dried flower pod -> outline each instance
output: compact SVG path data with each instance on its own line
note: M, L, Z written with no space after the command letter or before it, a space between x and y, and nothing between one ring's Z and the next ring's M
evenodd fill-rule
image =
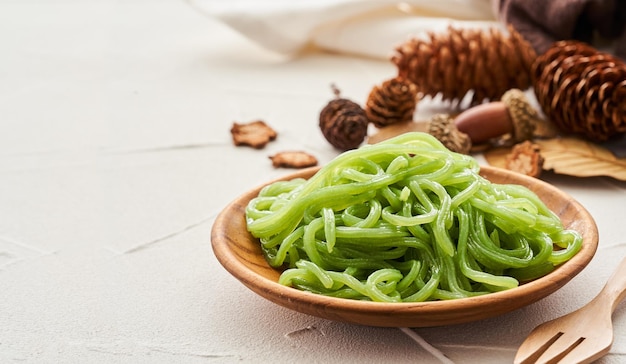
M350 100L339 97L339 90L333 87L336 98L330 101L322 110L319 117L319 126L324 136L331 145L341 150L355 149L364 141L367 134L368 122L364 109L356 103Z
M515 145L507 156L505 164L506 169L527 175L533 177L539 177L543 168L544 159L541 155L539 146L529 141L525 141Z
M626 133L626 64L620 60L579 41L559 41L538 58L532 68L534 88L538 101L547 117L564 132L578 134L591 140L601 142Z
M417 98L418 90L416 85L409 80L401 77L395 77L376 86L371 90L366 103L365 110L368 120L377 127L383 127L388 125L412 120L417 104Z
M427 132L437 138L445 146L449 149L454 152L465 154L469 154L472 146L472 142L468 135L458 130L452 117L446 114L437 114L430 118Z
M277 136L277 132L274 130L262 120L258 120L247 123L240 123L234 122L230 130L233 142L236 146L241 146L246 145L258 149L262 149L271 141L275 140Z
M412 39L399 46L391 60L397 67L399 76L407 78L417 85L422 93L434 97L440 94L444 100L459 102L469 93L473 93L471 104L476 105L488 100L490 101L499 100L506 91L513 88L526 89L531 86L530 69L536 57L534 49L510 26L507 35L498 29L493 28L488 30L474 29L459 29L449 28L448 32L439 34L430 33L428 40Z
M318 160L312 155L303 151L283 151L269 157L272 162L273 168L303 168L315 166L318 164Z

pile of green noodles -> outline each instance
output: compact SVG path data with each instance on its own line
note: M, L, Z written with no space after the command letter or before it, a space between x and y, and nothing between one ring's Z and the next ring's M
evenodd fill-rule
M328 296L384 302L410 302L463 298L516 287L520 282L543 276L576 254L581 249L582 239L577 232L564 229L559 218L547 208L533 192L523 186L494 184L479 175L479 164L472 157L451 152L432 136L424 133L407 133L389 140L343 153L322 168L312 178L275 182L265 187L246 207L247 228L259 241L270 266L287 268L280 276L279 283Z

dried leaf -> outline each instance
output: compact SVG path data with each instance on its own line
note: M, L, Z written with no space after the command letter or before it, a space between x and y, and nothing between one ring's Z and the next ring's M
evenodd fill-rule
M512 147L499 147L493 148L487 150L483 152L483 154L488 164L492 166L505 169L506 167L507 156L511 153Z
M564 137L545 140L540 140L534 141L541 147L541 154L544 159L544 170L553 170L557 173L580 177L603 176L609 176L621 180L626 180L626 158L618 158L609 150L595 143L571 137Z

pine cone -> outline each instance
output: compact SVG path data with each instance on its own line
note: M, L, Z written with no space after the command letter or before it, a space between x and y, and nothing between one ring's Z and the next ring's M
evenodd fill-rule
M322 110L319 117L319 126L324 136L330 144L339 149L344 150L355 149L364 141L367 134L368 121L365 112L361 106L350 100L339 97L339 91L335 88L333 88L337 97L329 102Z
M367 100L365 110L368 120L373 123L376 127L381 127L400 122L411 121L417 104L417 95L418 91L416 85L404 78L397 77L386 81L379 86L375 86L371 91Z
M449 28L447 33L439 34L430 33L428 40L411 39L396 49L396 53L391 60L397 67L399 76L407 78L417 85L423 94L433 97L441 94L443 99L459 103L468 93L473 92L471 105L476 105L486 101L499 100L506 91L513 88L526 89L531 86L530 70L536 55L534 49L510 26L508 36L499 30L494 28L489 30Z
M563 131L581 135L595 142L605 141L615 136L626 133L626 64L620 60L579 41L558 41L538 58L532 68L534 88L538 101L547 117Z

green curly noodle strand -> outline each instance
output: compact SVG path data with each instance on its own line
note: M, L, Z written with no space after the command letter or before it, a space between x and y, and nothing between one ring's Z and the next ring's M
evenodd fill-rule
M284 269L278 283L312 292L335 297L382 302L413 302L464 298L517 287L520 282L540 277L571 258L582 248L582 238L577 232L564 229L557 215L548 209L535 193L522 186L494 184L479 175L479 165L472 157L448 151L436 138L424 133L406 133L396 138L343 153L322 168L312 178L276 182L263 188L246 208L247 228L258 240L270 266Z

